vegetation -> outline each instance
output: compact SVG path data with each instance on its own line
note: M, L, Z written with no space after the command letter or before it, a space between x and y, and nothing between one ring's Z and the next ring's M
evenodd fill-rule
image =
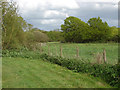
M96 57L98 53L103 53L103 49L105 48L106 52L107 63L112 64L116 64L118 61L118 44L116 43L85 43L87 44L83 43L84 44L80 43L59 43L53 42L55 43L51 42L53 43L47 43L45 47L44 45L42 48L42 53L44 53L48 54L49 51L50 53L50 55L55 56L60 56L60 46L62 46L62 57L72 59L78 59L82 60L81 59L87 62L87 61L92 63L96 63L97 62ZM79 49L79 58L77 58L76 53L76 49L77 49L76 47L80 48Z
M51 42L60 42L60 41L64 42L63 32L62 34L62 32L58 30L53 30L55 31L48 31L46 34L48 35L50 43Z
M112 27L108 26L107 22L103 22L101 18L100 17L96 18L90 18L87 23L84 22L80 19L76 17L71 16L67 18L64 20L64 24L61 25L61 30L47 31L41 30L37 28L33 28L33 25L28 23L19 15L18 10L16 3L12 2L5 2L3 3L2 4L2 17L3 21L2 28L2 43L3 49L2 53L3 61L3 87L33 87L72 87L107 87L111 86L116 87L120 87L120 60L118 56L118 44L120 37L120 36L119 32L120 28ZM103 52L104 47L107 53L107 59L108 63L104 64L100 64L92 62L94 55L95 57L97 53L99 53ZM63 58L56 55L60 53L58 53L61 49L58 47L62 46L63 50L63 56L65 56L65 58ZM76 57L76 51L76 47L78 47L80 52L78 58L80 59L70 58L71 57ZM102 79L107 82L109 85L97 81L99 79L97 78L93 78L94 77L98 77ZM53 42L63 42L61 43L48 43L48 46L44 45L42 47L42 44L48 42L48 41ZM53 63L57 64L64 67L60 67L56 65L50 64L50 62ZM88 74L93 76L92 77L88 77ZM64 68L67 68L71 70L72 70L72 71L70 71ZM103 44L97 44L97 43L101 42ZM52 52L54 56L50 56ZM81 74L82 73L86 73L87 75ZM105 42L106 43L104 45L103 42ZM67 56L67 58L65 54L69 55ZM73 71L78 73L73 73ZM109 43L111 42L115 42L113 43ZM82 44L78 44L78 43L82 43ZM50 55L46 54L50 53ZM12 79L17 78L14 80ZM44 54L41 53L43 52ZM68 77L70 78L65 78ZM83 82L78 82L81 81Z
M64 24L61 25L61 30L63 31L65 40L67 42L73 42L77 43L82 42L82 43L87 42L104 42L113 41L118 42L119 35L118 34L118 29L115 27L109 27L107 23L108 22L103 22L101 18L100 20L100 17L96 18L92 18L88 20L88 23L86 23L82 21L81 20L81 19L71 16L69 17L64 20Z
M43 60L34 59L30 60L32 59L14 58L5 58L7 57L3 58L3 78L2 76L3 82L3 88L111 88L111 86L110 86L104 82L97 78L95 78L86 74L78 73L80 74L71 71L65 68L61 67L57 65L42 61Z
M61 29L64 33L65 41L68 42L76 42L77 43L82 42L89 41L90 37L89 25L82 21L78 18L71 16L67 18L64 20L64 25L61 25Z
M88 20L88 23L81 21L81 19L71 16L65 19L63 25L61 25L61 30L47 31L41 30L37 28L33 28L33 25L32 25L28 23L19 15L18 10L16 3L12 2L5 3L5 2L1 5L3 6L2 13L3 22L2 27L3 28L2 33L2 43L3 49L18 49L24 47L30 48L31 50L31 46L29 45L36 45L33 43L45 42L49 41L56 42L56 41L63 42L73 42L77 43L82 42L82 43L95 42L107 42L111 41L118 42L118 40L120 36L118 33L119 29L115 27L109 27L107 23L108 22L103 22L101 18L100 20L100 17L96 18L92 18Z
M47 35L43 33L38 29L37 28L33 28L33 25L27 23L18 13L18 9L16 3L12 2L4 2L2 6L3 6L2 13L3 22L2 26L3 28L2 33L2 37L3 41L2 39L3 42L2 43L3 49L19 49L23 47L26 47L31 49L30 45L34 45L33 43L41 42L45 42L49 40Z
M108 22L102 22L102 18L101 20L99 16L98 18L92 18L88 20L88 23L91 28L92 26L92 30L96 30L91 32L93 33L92 37L93 36L92 40L95 41L105 41L103 42L107 41L110 37L111 32L110 28L107 23Z
M99 77L106 81L106 82L112 86L117 87L119 87L120 81L119 83L120 77L119 79L120 71L119 73L120 69L120 68L119 64L114 65L104 64L93 64L82 61L80 61L73 59L68 59L58 58L46 56L43 56L46 58L43 60L47 60L51 62L59 65L64 67L68 67L67 68L76 72L80 72L87 73L94 76L95 77Z
M3 57L19 57L24 59L25 58L31 59L29 60L40 59L45 61L49 61L51 62L67 68L74 71L75 72L86 73L90 75L93 75L95 77L99 77L106 81L106 82L112 86L117 87L119 87L119 76L120 66L118 64L114 65L104 64L94 64L80 60L72 59L66 59L59 57L55 57L49 56L45 54L40 54L40 52L36 52L36 53L32 51L30 52L31 51L26 52L26 50L24 53L12 51L10 52L7 52L7 51L3 53Z
M2 28L3 26L2 35L2 41L3 41L2 43L3 49L9 49L11 48L12 50L13 46L15 48L19 48L22 44L23 46L25 42L24 41L24 37L25 39L24 31L22 30L26 29L26 25L27 25L26 23L21 16L18 15L17 11L17 7L16 7L14 2L9 2L11 3L4 2L2 6L3 6L2 13L3 14L2 17L3 21Z

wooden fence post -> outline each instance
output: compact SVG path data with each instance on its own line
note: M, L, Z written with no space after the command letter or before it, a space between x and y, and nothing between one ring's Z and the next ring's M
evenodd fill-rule
M48 55L50 55L50 49L48 44Z
M77 45L76 50L76 55L78 59L79 56L79 49Z
M103 49L103 59L105 64L107 60L106 57L106 51L107 50Z
M60 46L60 57L62 57L62 46Z
M101 64L102 62L102 54L101 53L97 53L96 58L98 64Z

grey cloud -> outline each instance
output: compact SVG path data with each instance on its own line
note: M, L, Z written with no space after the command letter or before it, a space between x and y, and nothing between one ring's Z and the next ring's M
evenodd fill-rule
M44 14L46 10L54 10L59 11L59 12L68 14L69 16L73 16L77 17L86 22L91 18L93 17L97 17L99 16L104 20L102 21L107 21L107 23L111 26L117 26L118 14L118 9L113 6L117 4L115 3L107 3L103 2L105 3L100 2L98 3L93 3L95 2L92 3L88 2L90 3L85 2L87 3L76 2L79 4L80 8L78 9L71 9L63 7L64 8L57 8L56 6L56 8L48 4L47 5L43 10L39 5L36 10L32 11L27 11L27 12L22 14L22 15L27 22L32 24L36 27L44 30L52 30L58 28L60 28L60 26L64 21L65 18L67 18L63 15L57 15L53 14L48 17L44 17ZM50 19L54 19L58 21L56 23L44 24L41 23L43 19L44 20L48 20ZM101 8L95 8L95 4L99 4L99 7Z
M46 31L50 30L57 29L59 28L60 30L60 26L62 23L63 25L63 20L61 19L54 19L57 21L52 23L46 24L42 24L42 20L50 20L48 19L35 19L33 20L27 20L27 22L32 24L35 26L33 27L36 27L42 30L46 30ZM31 22L32 22L33 23L31 23Z
M74 10L69 10L68 13L69 11L69 15L73 15L81 19L86 22L88 22L86 21L93 17L97 17L99 16L104 20L102 21L107 21L110 26L117 26L117 23L116 25L117 21L115 24L115 21L119 20L118 19L118 12L117 8L114 8L113 5L115 4L111 3L79 3L80 7L80 9L77 9L73 11ZM100 8L98 9L94 8L95 4L100 4ZM101 7L105 5L106 5L106 7Z

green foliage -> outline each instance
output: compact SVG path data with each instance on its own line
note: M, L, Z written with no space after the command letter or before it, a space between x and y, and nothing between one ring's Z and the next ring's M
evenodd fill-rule
M117 87L119 87L120 81L119 83L120 77L120 65L118 64L111 66L113 65L105 64L95 64L87 63L82 61L78 61L73 59L64 59L60 57L54 57L45 55L42 57L46 58L42 60L46 60L56 64L60 65L64 67L68 67L67 68L76 72L80 72L87 73L94 76L95 77L99 77L106 81L106 82L112 86Z
M27 48L23 48L19 50L3 50L2 53L2 57L19 57L24 58L35 59L33 58L37 59L40 59L40 52L36 51L37 52L31 51L30 52Z
M95 37L94 40L95 40L104 42L108 40L110 37L111 32L110 28L107 23L108 22L103 22L101 18L100 20L100 17L96 18L90 18L88 21L88 23L90 26L91 27L97 31L92 30L96 33L92 34L95 36L97 36L97 40Z
M33 59L42 59L42 60L51 62L67 68L76 72L88 73L89 75L93 75L95 77L99 77L106 81L106 82L112 86L117 87L119 87L120 81L119 83L120 77L120 65L118 64L114 65L104 64L92 64L88 62L82 61L81 59L81 61L74 59L67 59L59 57L55 57L49 56L45 54L40 54L40 52L26 51L26 49L24 49L20 51L3 51L2 54L3 57L19 57Z
M64 24L61 25L61 30L63 31L65 40L67 42L76 42L74 43L78 42L76 43L83 42L102 42L113 41L117 42L119 37L118 30L116 27L109 27L107 23L108 22L103 22L101 18L100 20L100 17L96 18L91 18L88 20L88 24L82 21L78 18L71 16L69 17L64 20Z
M26 33L26 38L28 42L27 43L33 42L31 43L39 42L37 43L43 42L47 42L49 40L48 36L44 33L42 33L42 32L38 30L34 30L34 27L32 30L24 32Z
M3 9L2 10L2 16L3 22L2 29L3 27L2 34L2 41L3 41L2 43L3 49L7 49L18 48L25 43L24 38L25 37L24 32L24 28L25 30L27 25L26 23L21 16L20 17L17 11L18 9L16 3L12 2L4 2L2 5Z
M40 59L34 59L18 58L19 57L15 58L4 57L3 59L2 57L2 88L112 88L111 86L107 84L102 80L98 79L100 78L95 78L86 74L80 73L79 74L71 71L63 67L57 66L59 65L52 64L48 62L43 61Z
M47 35L47 34L40 32L42 31L32 29L32 30L24 32L26 36L25 37L26 41L24 46L31 50L35 50L36 49L40 50L41 46L40 48L40 43L44 43L48 41L49 41L49 39Z
M47 42L49 40L47 35L39 31L34 31L33 33L34 37L34 41L37 42Z
M63 31L66 42L82 42L89 41L91 37L90 34L91 34L89 30L89 25L86 23L82 21L78 18L71 16L69 17L64 20L64 24L62 25L61 26L61 30Z
M37 28L33 28L33 26L32 24L28 24L18 13L18 7L16 3L14 2L4 2L2 5L2 17L3 21L2 28L3 28L2 33L2 43L3 49L19 49L22 47L32 48L36 47L36 44L42 42L52 41L57 42L55 41L68 42L73 42L78 43L83 42L81 43L88 42L103 42L112 41L110 40L117 42L120 38L120 34L117 34L119 30L118 28L114 27L109 27L107 23L102 21L100 18L101 17L95 18L90 18L92 19L88 20L88 24L82 21L78 18L71 16L67 18L64 20L64 24L62 25L61 26L62 31L58 30L50 31L44 31Z
M43 51L43 53L47 53L47 55L49 50L50 52L53 56L60 56L60 46L62 46L62 55L63 57L73 59L71 58L83 59L84 61L88 61L88 59L91 63L95 63L97 62L96 57L96 56L98 52L101 53L103 52L103 48L105 48L106 51L107 63L112 64L116 64L118 61L118 44L116 43L65 43L53 42L49 42L51 43L47 43L46 46L44 46L42 47ZM76 57L76 47L80 48L79 49L79 58ZM103 64L103 59L102 62ZM49 49L48 47L49 45Z
M114 27L110 27L111 32L111 36L110 40L115 42L119 42L118 41L120 38L120 32L119 34L120 30L120 29L113 26Z
M48 35L50 43L51 42L52 42L55 41L53 42L58 41L64 41L63 33L60 31L48 31L46 34Z
M20 49L22 47L27 46L25 47L30 48L35 47L36 43L45 42L47 42L49 40L48 36L44 33L40 32L39 29L35 28L34 29L32 24L27 24L27 22L18 14L18 10L17 6L15 2L6 2L8 3L3 3L2 7L3 5L2 13L3 23L2 28L3 26L2 37L2 41L3 41L2 43L3 49Z

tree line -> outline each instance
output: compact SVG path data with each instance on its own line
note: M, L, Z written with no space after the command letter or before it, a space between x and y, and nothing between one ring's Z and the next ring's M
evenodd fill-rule
M115 27L109 27L109 26L106 21L104 23L100 17L96 18L93 18L89 19L87 23L84 22L80 19L76 17L71 16L67 18L64 20L64 24L61 25L61 29L62 30L58 29L51 31L47 31L41 30L37 28L33 28L33 25L28 23L20 16L18 7L15 2L3 2L2 5L2 41L2 45L3 49L18 49L22 47L26 47L32 49L37 43L44 42L68 42L79 43L98 42L106 42L111 41L118 42L118 39L120 39L120 34L118 34L118 32L120 29Z
M120 39L120 34L118 34L118 32L120 29L115 27L116 26L110 27L109 26L107 23L108 22L103 22L101 18L100 17L96 18L90 18L87 23L84 22L80 19L76 17L71 16L69 17L64 20L64 24L61 25L61 30L63 31L65 40L67 42L83 43L92 42L106 42L111 41L118 42L118 39Z

